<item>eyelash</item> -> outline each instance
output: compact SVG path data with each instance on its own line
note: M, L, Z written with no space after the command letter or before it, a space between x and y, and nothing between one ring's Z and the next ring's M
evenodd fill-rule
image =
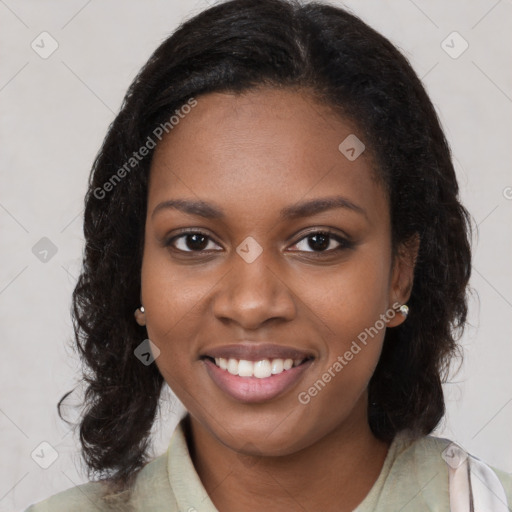
M353 247L353 243L351 241L328 229L321 229L309 232L292 245L295 245L311 236L320 234L329 236L329 242L333 239L341 245L334 249L319 251L297 251L300 252L305 252L316 257L323 257L330 256L333 254ZM185 237L189 235L201 235L210 241L214 240L206 233L199 230L186 230L164 241L164 247L170 247L177 252L192 254L198 254L210 252L203 249L198 251L188 250L186 251L173 247L173 243L177 240ZM216 250L212 252L220 252Z

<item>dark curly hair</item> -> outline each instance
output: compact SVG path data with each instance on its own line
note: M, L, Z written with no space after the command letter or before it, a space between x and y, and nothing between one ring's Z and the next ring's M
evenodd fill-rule
M458 186L449 148L431 101L407 59L388 40L345 9L317 2L303 4L298 0L232 0L218 3L181 24L155 51L134 80L94 162L85 199L83 268L73 293L72 315L77 348L83 364L84 399L79 435L89 477L127 488L139 469L147 463L151 430L157 413L164 380L156 365L144 366L134 355L134 350L147 336L147 330L134 321L133 311L140 306L141 271L151 151L126 173L118 172L145 143L157 127L191 99L212 91L240 93L259 87L301 88L357 125L389 199L394 253L417 233L421 241L415 269L408 321L386 332L381 357L369 385L369 423L375 437L391 441L397 432L407 429L419 436L431 433L445 413L442 383L447 377L450 360L459 353L457 341L463 331L467 314L467 288L471 270L471 225L469 213L458 201ZM72 390L59 400L59 415L63 401Z

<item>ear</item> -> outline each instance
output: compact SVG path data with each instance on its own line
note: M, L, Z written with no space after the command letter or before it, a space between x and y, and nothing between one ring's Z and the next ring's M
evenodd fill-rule
M414 275L414 271L420 245L420 238L417 232L406 241L400 244L397 249L393 265L389 295L389 304L395 309L397 314L389 320L387 326L392 327L400 325L406 318L397 310L401 305L406 304L410 297L413 285Z
M139 309L141 308L137 308L134 313L135 318L137 323L141 326L145 326L146 324L145 315L145 311L144 313Z

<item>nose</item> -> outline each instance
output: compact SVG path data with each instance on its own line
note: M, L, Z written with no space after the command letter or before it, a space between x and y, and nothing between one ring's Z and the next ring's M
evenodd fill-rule
M231 259L231 267L220 283L213 301L213 310L215 317L223 321L235 323L247 330L254 330L272 319L284 321L291 321L296 316L296 307L292 290L284 278L283 273L278 271L275 265L270 266L270 259L264 250L257 259L249 263L235 253Z

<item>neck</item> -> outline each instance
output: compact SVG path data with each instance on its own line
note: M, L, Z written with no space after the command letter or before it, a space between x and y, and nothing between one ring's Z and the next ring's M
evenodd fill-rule
M317 510L343 512L350 512L361 503L379 476L390 444L379 440L373 434L367 422L349 427L340 426L309 447L289 455L276 457L253 457L240 454L222 444L194 419L190 417L186 429L190 453L197 472L210 498L220 512L247 512L257 510L282 510L290 511Z

